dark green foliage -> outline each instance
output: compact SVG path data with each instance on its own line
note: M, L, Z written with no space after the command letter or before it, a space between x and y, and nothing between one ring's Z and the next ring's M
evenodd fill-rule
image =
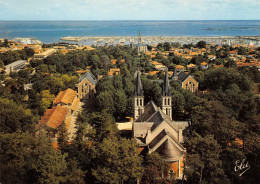
M19 50L17 51L9 51L2 53L0 53L0 58L3 62L6 66L7 65L14 62L18 60L25 59L26 59L26 55L24 51L23 50Z
M226 148L228 143L235 141L235 139L242 136L242 134L245 130L245 125L239 122L235 119L232 116L224 106L219 102L213 101L209 101L206 105L205 109L202 115L202 116L199 117L198 122L194 122L193 127L194 125L194 130L200 134L200 135L205 136L209 134L214 135L214 137L223 148Z
M161 98L162 90L158 82L156 81L152 81L146 78L142 78L142 83L144 91L145 103L145 104L149 102L151 100L153 100L156 104L160 105L161 103Z
M71 158L75 157L78 161L82 167L83 171L87 171L86 177L85 179L86 183L120 183L124 181L127 181L131 183L135 182L141 176L142 172L141 162L142 160L138 155L138 150L136 141L133 139L128 139L120 138L117 129L116 125L112 116L105 111L88 114L85 110L78 116L76 139L71 146L72 150L68 151L70 159Z
M188 149L185 172L186 177L187 175L188 183L213 183L217 184L221 183L226 184L230 183L229 179L227 177L224 172L222 168L222 161L220 160L220 156L221 148L218 144L213 135L208 135L204 137L202 137L198 134L194 133L194 135L189 141L187 145Z
M96 150L97 154L93 166L92 170L92 174L94 178L94 183L108 183L112 184L115 183L119 183L131 180L135 181L142 175L141 159L138 155L138 151L137 146L135 140L128 140L124 138L119 138L121 139L115 138L113 139L109 138L105 138L101 143L97 144Z
M28 131L32 132L34 128L35 122L32 115L31 116L30 110L27 110L22 107L23 106L18 105L11 100L5 99L0 98L0 110L1 108L0 115L0 128L1 132L8 133L12 133L18 131L18 130L23 131Z
M200 41L195 45L199 48L206 48L206 42L204 41Z
M104 109L102 112L96 112L92 113L89 120L89 124L95 129L95 133L93 139L99 141L97 142L102 142L103 139L107 137L114 137L118 135L117 129L117 125L115 123L114 119L112 115L107 113Z
M164 158L159 155L159 154L155 152L151 154L147 154L144 161L144 173L141 179L141 183L148 184L167 183L167 178L164 177L165 174L168 173L168 172L170 168L170 163L165 160L164 159Z
M42 61L44 60L37 60L34 59L30 60L30 65L34 68L35 68L40 65L45 63Z
M0 163L1 161L0 170L0 179L1 183L44 183L51 183L55 184L76 182L77 183L83 183L84 172L81 171L75 161L70 161L66 162L67 155L63 154L60 151L54 150L50 144L50 140L43 136L37 138L28 133L16 132L18 133L6 134L0 133Z
M256 83L260 83L260 73L257 67L253 66L254 67L242 67L238 68L239 72L247 76L253 81Z
M32 57L33 57L35 53L33 49L31 48L26 47L23 49L25 53L27 58Z
M114 95L115 111L114 115L117 120L118 120L123 117L124 117L126 111L127 105L127 96L125 94L124 90L120 89L122 90L117 90L117 91Z
M208 87L210 89L215 90L220 89L225 90L232 84L237 84L240 89L244 91L246 91L250 90L251 84L250 80L244 75L239 73L238 71L234 69L220 68L215 68L217 69L207 70L205 73L205 78L204 85Z
M0 116L1 131L0 138L0 165L1 183L126 183L136 183L138 177L142 183L162 183L173 182L160 176L170 167L158 154L146 155L142 170L141 163L142 159L138 156L138 146L134 140L120 138L115 121L125 121L126 116L133 117L134 91L134 75L139 61L142 72L148 72L154 70L153 66L148 61L150 57L142 53L138 59L137 51L126 46L109 46L105 47L99 47L91 51L72 51L65 55L58 52L42 60L30 60L30 68L13 73L5 81L5 86L0 85L0 107L1 111ZM169 58L164 58L162 54L157 54L154 60L162 63L173 72L176 64L186 65L190 63L199 64L204 61L213 64L225 64L226 67L206 70L190 69L191 74L199 81L200 90L210 89L210 93L199 96L182 89L178 81L171 81L173 117L174 120L190 120L191 127L185 131L187 154L185 173L188 183L244 183L234 170L234 161L247 157L251 167L244 177L249 184L257 181L255 177L258 172L258 154L259 150L258 137L258 130L260 98L256 94L256 87L252 91L253 81L259 84L259 72L256 67L248 67L236 68L232 60L226 61L232 47L224 47L218 51L212 46L212 53L217 55L217 60L208 61L207 55L194 57L191 61L182 58L170 53ZM51 97L68 88L76 89L78 78L77 70L85 70L87 66L91 66L91 72L95 75L99 74L104 76L96 86L96 100L86 103L76 122L77 130L74 140L69 140L64 126L60 127L58 142L60 150L55 150L51 147L49 138L43 137L37 138L31 135L34 131L34 125L50 104ZM158 76L142 77L145 100L145 104L152 99L159 107L161 104L162 84L156 78L163 79L164 73L160 72ZM0 55L0 67L20 59L25 59L32 56L33 51L27 48L22 51L10 51ZM109 77L105 76L110 68L120 68L120 75ZM173 46L166 43L157 45L160 50L168 50ZM23 85L29 82L33 82L33 89L28 91L23 90ZM247 54L248 50L243 48L238 48L239 53ZM118 59L117 65L111 65L110 59ZM244 142L240 146L236 141L237 137ZM30 75L33 70L31 66L37 70L33 76ZM192 45L184 45L183 49L193 47ZM205 47L202 42L198 47ZM120 63L123 58L126 63ZM31 133L21 133L27 131Z
M247 55L248 53L248 49L244 47L239 47L238 50L238 55Z

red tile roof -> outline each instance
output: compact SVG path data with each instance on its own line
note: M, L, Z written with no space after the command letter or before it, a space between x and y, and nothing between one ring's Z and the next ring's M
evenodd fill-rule
M42 116L40 121L39 122L37 126L37 129L45 126L48 126L54 129L58 128L63 122L65 118L68 111L68 108L60 106L55 106L54 108L50 109L49 109L45 112L44 116Z
M54 106L56 104L62 103L67 104L72 104L73 101L77 94L77 91L71 90L73 89L68 88L67 90L63 91L60 92L54 100L53 102Z

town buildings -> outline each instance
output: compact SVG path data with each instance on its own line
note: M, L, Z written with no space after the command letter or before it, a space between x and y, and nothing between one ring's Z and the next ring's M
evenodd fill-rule
M27 60L20 60L16 61L12 63L5 66L5 72L8 76L11 72L16 72L20 70L21 69L26 68L24 67L28 64Z
M43 59L56 52L56 50L54 49L50 49L46 50L44 52L40 53L34 55L34 59Z
M138 53L142 52L146 53L148 51L147 44L143 44L142 37L141 36L141 32L139 31L138 43L136 44L132 44L133 49L134 48L137 48Z
M175 68L173 79L174 80L178 81L181 85L183 89L189 90L190 91L194 93L197 93L198 91L199 83L193 76L186 74L184 71L180 71L177 75L177 72Z
M36 126L36 130L39 131L43 130L48 132L54 140L58 137L58 133L61 125L64 123L65 127L68 131L70 139L72 137L75 130L74 130L77 113L81 105L80 106L80 101L78 97L77 96L77 92L69 88L64 91L60 91L59 93L53 101L53 104L51 109L47 109L46 113L41 118L39 122Z
M86 97L86 99L93 99L94 97L95 92L95 88L97 81L94 75L89 71L87 71L84 75L80 77L79 82L77 86L78 90L78 95L79 99L83 99L83 97Z

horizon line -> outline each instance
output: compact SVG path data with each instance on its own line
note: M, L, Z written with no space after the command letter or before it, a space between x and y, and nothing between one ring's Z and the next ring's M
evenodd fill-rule
M145 20L137 19L138 20L132 19L133 20L127 19L121 19L115 20L117 19L112 20L113 19L109 20L0 20L1 21L7 21L5 22L10 21L260 21L260 19L192 19L194 20L190 19L180 19L176 20L168 19L162 20L164 19Z

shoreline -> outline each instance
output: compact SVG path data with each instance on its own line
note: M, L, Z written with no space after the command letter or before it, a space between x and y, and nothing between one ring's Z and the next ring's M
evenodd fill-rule
M230 45L237 44L256 45L260 45L260 36L211 36L213 37L205 36L206 37L200 36L142 36L141 38L143 44L147 44L154 45L159 43L163 43L167 42L172 43L178 42L181 44L192 44L197 43L197 42L202 40L207 42L208 43L213 43L219 45ZM115 45L119 44L124 45L134 44L138 43L138 36L86 36L78 37L66 36L68 37L63 37L59 39L62 41L82 45L98 45L96 46L105 45Z
M253 39L260 40L260 35L258 36L142 36L142 38L176 38L183 39L200 38L204 39L206 38L219 39L223 38L228 39ZM134 38L138 38L138 36L67 36L65 37L61 37L60 40L65 40L76 39L74 40L81 39L81 40L88 39L113 39L128 38L126 39Z

